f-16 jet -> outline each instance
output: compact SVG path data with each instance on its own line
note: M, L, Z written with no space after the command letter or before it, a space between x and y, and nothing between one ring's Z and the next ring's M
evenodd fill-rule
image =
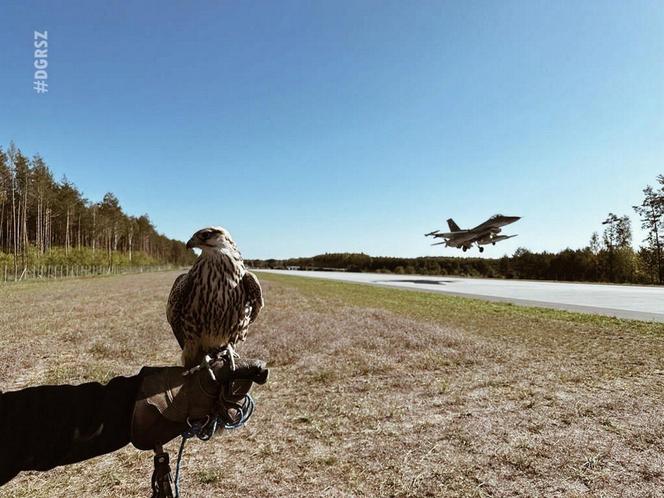
M461 248L465 252L475 244L478 246L480 252L484 252L484 245L495 244L500 241L514 237L517 235L499 235L502 227L517 221L521 218L517 216L505 216L500 214L496 214L481 224L471 229L460 229L451 217L447 222L450 232L441 232L438 229L424 235L444 239L443 241L432 244L433 245L439 245L443 244L447 247Z

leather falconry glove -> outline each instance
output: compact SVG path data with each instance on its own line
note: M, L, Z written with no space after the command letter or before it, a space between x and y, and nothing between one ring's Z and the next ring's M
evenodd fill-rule
M240 419L244 400L253 383L264 384L268 377L268 370L264 362L259 360L237 360L233 370L226 357L214 357L206 364L188 371L181 367L146 367L140 372L143 379L137 393L132 417L130 438L133 445L138 449L145 450L158 448L181 434L196 421L210 420L218 415L225 423L234 424Z

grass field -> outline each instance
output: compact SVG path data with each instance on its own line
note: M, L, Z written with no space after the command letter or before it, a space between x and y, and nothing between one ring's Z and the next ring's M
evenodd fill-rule
M206 443L192 441L187 448L182 486L185 496L663 496L664 485L664 325L629 321L360 285L263 274L266 307L239 353L266 359L272 369L269 383L254 390L258 408L249 426ZM164 317L166 297L176 273L164 273L0 286L0 389L8 390L36 384L106 380L115 375L136 373L143 364L174 364L180 353ZM0 497L81 496L150 496L151 454L128 447L113 454L46 473L24 473L0 490ZM174 459L178 441L167 447Z

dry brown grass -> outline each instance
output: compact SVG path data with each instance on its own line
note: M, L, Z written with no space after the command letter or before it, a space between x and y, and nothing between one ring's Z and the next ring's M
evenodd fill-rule
M263 276L267 306L240 353L265 358L271 366L271 382L254 390L258 409L248 427L224 435L209 443L193 442L187 446L183 484L185 496L661 496L664 489L664 365L664 327L556 312L533 311L506 305L354 285ZM178 348L164 319L165 300L174 272L0 287L0 390L48 382L79 382L137 372L142 364L167 364L177 362ZM46 473L25 473L0 490L1 496L149 496L151 454L128 447L111 455ZM168 446L174 458L177 441Z

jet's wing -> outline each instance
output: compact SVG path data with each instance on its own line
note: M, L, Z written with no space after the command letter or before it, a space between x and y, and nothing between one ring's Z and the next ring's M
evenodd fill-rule
M498 236L493 239L494 242L497 242L509 239L517 236L519 234L515 234L513 235L502 235Z
M501 241L518 236L516 235L497 235L480 238L480 239L476 241L478 245L485 245L494 244Z

